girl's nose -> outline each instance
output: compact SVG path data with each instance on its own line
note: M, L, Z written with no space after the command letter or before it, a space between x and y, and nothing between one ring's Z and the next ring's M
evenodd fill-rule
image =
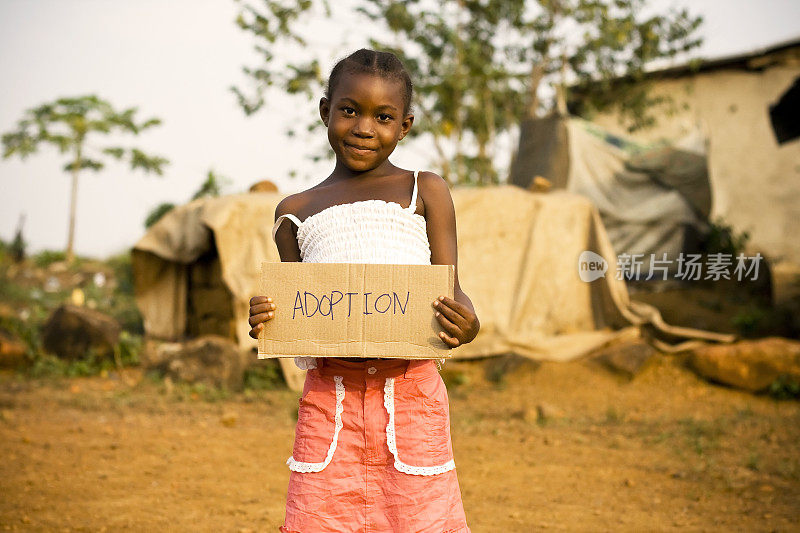
M360 117L354 124L353 134L362 137L370 137L374 135L374 129L372 121L369 117Z

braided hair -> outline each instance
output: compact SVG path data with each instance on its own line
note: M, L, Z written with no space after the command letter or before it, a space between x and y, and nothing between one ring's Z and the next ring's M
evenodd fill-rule
M329 101L342 75L349 74L370 74L379 76L383 78L396 80L402 83L404 90L403 98L404 102L404 115L410 112L413 87L410 77L403 63L393 53L371 50L362 48L341 60L332 68L324 95Z

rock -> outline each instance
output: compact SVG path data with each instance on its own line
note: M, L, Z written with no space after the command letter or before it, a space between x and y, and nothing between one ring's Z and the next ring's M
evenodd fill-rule
M268 180L262 180L255 183L249 188L249 193L260 192L278 192L278 188L272 181Z
M234 427L238 420L238 414L232 411L227 411L221 416L220 421L224 426L229 427Z
M531 182L529 189L534 192L545 192L549 191L552 187L552 182L544 177L537 175Z
M158 369L165 373L170 380L191 383L203 383L207 385L238 391L243 388L243 380L246 363L246 354L242 353L234 342L227 338L215 335L207 335L182 343L161 343L151 340L146 341L142 356L142 365L147 369Z
M71 305L63 305L54 311L44 325L42 338L44 349L64 359L75 359L82 358L91 350L100 355L105 356L112 355L120 335L121 327L114 319L98 311Z
M541 366L541 362L513 353L508 353L488 359L484 366L485 377L488 381L496 383L503 381L507 375L518 374L526 372L533 373Z
M559 417L563 416L563 411L552 405L544 402L541 402L536 405L537 422L543 422Z
M633 342L617 345L613 345L604 349L596 356L597 360L610 369L631 378L638 374L646 365L657 352L644 340L637 340Z
M144 369L156 369L165 370L167 365L183 348L184 343L176 342L167 342L155 340L151 338L145 338L143 344L142 349L139 356L141 364Z
M749 341L741 341L733 344L704 346L692 352L687 361L690 368L703 378L753 392L765 391L780 376L800 382L800 342L778 337L770 337L764 339Z

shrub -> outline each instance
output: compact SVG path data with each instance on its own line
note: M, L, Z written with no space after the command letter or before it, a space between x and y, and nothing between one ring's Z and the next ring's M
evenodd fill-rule
M131 252L127 251L110 257L106 260L106 264L113 270L115 278L117 282L117 290L122 293L133 295L133 276Z
M0 329L4 330L22 341L26 348L26 356L30 362L34 362L41 350L39 335L37 328L28 322L15 317L4 316L0 316Z
M44 250L32 256L35 265L40 268L45 268L55 262L65 260L66 256L64 251Z
M769 386L768 394L774 398L782 400L791 399L800 399L800 381L791 376L781 375Z
M284 387L284 382L277 362L267 361L269 362L262 362L244 371L244 385L245 389L256 390L272 390Z
M701 251L706 254L719 253L730 254L734 257L743 251L750 237L749 232L742 232L737 234L732 226L726 223L722 218L719 217L709 223L709 230L701 246Z

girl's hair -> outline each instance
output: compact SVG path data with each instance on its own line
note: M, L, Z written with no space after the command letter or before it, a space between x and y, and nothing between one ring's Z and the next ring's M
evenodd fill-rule
M399 81L404 85L404 115L410 112L413 87L410 77L402 62L393 53L364 49L360 49L338 62L331 71L325 93L325 97L330 100L335 88L343 75L348 74L371 74Z

